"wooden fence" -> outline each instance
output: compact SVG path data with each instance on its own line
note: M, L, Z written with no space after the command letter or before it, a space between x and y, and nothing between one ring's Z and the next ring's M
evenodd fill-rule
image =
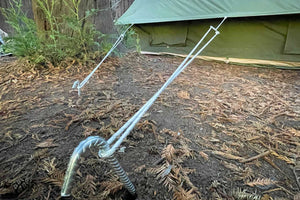
M82 13L92 8L100 10L97 14L93 16L92 21L95 25L97 30L101 31L103 33L111 33L115 32L114 21L120 17L130 6L134 0L82 0L80 8L81 8ZM31 19L35 18L40 17L35 8L34 0L22 0L23 6L23 12L24 10ZM5 22L4 16L0 12L0 29L8 33L12 32L12 28ZM0 8L8 8L10 0L0 0Z
M33 14L31 0L22 0L23 6L22 10L28 14L26 15L30 18L33 18ZM5 19L1 12L0 13L0 29L2 29L4 31L9 33L12 32L12 28L6 23L5 24ZM0 8L6 8L10 7L9 0L0 0Z

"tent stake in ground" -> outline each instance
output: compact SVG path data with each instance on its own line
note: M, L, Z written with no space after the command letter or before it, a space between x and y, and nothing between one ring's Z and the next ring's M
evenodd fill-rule
M61 196L65 197L70 196L71 188L71 184L74 179L74 174L78 167L78 161L82 153L88 148L92 146L100 147L98 153L99 157L106 158L111 165L115 173L119 176L121 181L131 194L135 195L135 189L125 172L113 156L113 155L117 149L130 132L155 101L158 97L171 82L193 61L219 33L218 29L225 20L226 16L216 28L211 26L190 53L166 82L138 112L128 121L115 133L107 141L99 136L91 136L86 139L79 144L75 149L73 153L69 162L67 171L65 177L63 186L61 192ZM207 36L212 30L216 33L198 50L196 54L192 55ZM115 143L115 141L118 137L118 139Z

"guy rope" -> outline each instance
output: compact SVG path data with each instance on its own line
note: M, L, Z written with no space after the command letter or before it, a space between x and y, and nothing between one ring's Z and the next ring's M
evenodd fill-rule
M95 72L101 65L106 59L113 51L122 41L124 38L126 33L133 25L132 23L118 38L114 44L109 51L101 61L93 70L81 83L79 80L76 80L73 84L72 88L74 89L77 88L78 92L78 96L80 96L81 92L81 90L80 89L85 85Z
M95 146L99 148L98 156L102 158L106 158L116 174L120 177L120 180L132 195L135 195L136 191L132 183L129 179L125 172L120 165L113 155L123 141L155 101L168 85L190 64L210 43L219 33L218 29L226 19L228 17L224 17L223 19L217 27L210 26L208 30L184 60L170 77L160 89L149 99L147 103L143 105L141 109L135 113L133 117L126 122L119 130L110 137L107 141L101 137L97 136L91 136L87 138L78 145L75 149L73 153L69 162L67 171L65 177L63 186L61 192L61 196L70 196L71 188L71 184L74 179L74 174L78 167L78 162L81 154L88 148ZM211 32L209 31L214 31L214 35L192 56L192 55L207 36ZM94 72L100 65L102 61L85 80L81 83L80 85L78 81L77 87L80 95L80 89L87 81ZM116 41L116 45L118 44Z

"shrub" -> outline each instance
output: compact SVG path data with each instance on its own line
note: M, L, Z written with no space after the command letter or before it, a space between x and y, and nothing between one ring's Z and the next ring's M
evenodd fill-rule
M21 0L11 0L10 3L11 8L5 9L1 8L1 11L7 20L6 22L14 29L14 35L4 38L6 42L3 48L5 52L11 52L15 55L21 57L29 57L36 54L39 49L40 45L39 46L39 41L36 34L36 27L35 22L31 19L27 18L26 14L21 9L22 5Z
M6 18L8 23L14 28L14 34L6 39L6 43L4 46L5 52L10 52L19 57L25 57L36 64L44 64L49 62L56 66L61 62L69 58L78 59L85 61L89 59L90 54L101 46L98 42L104 35L95 29L94 25L88 19L98 11L96 9L92 9L85 12L84 16L79 16L79 10L80 0L35 0L38 7L43 13L47 22L48 28L45 30L38 30L35 22L27 17L25 13L21 10L22 4L22 0L10 0L10 8L4 9L0 9ZM65 10L63 15L60 13L56 14L54 10L58 10L58 6L63 6Z

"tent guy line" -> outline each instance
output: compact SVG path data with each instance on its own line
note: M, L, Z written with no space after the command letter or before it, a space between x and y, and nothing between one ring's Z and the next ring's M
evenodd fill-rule
M74 150L69 162L67 171L64 179L64 183L61 190L61 196L65 197L70 196L71 186L74 179L74 175L78 167L78 164L81 154L85 152L86 149L92 147L90 146L95 146L99 148L98 155L99 157L107 159L114 171L120 178L120 180L125 186L132 195L136 194L135 188L123 169L113 155L117 149L130 132L155 101L158 97L164 90L201 52L205 49L216 36L220 34L218 29L228 17L224 17L223 19L216 28L211 26L189 54L165 83L132 118L128 121L115 133L106 141L105 139L99 136L91 136L82 141ZM197 50L199 46L207 36L212 30L216 33L193 55L193 53ZM113 144L113 143L118 137L118 140Z
M108 144L112 144L120 134L121 136L112 147L109 151L106 151L101 154L101 157L104 157L112 155L120 145L134 127L159 96L170 83L189 65L205 48L220 32L217 30L223 23L226 19L228 17L224 17L220 24L215 29L212 25L205 34L185 59L171 76L165 83L158 91L158 92L154 94L142 108L126 123L108 140ZM190 58L195 51L203 41L212 29L216 32L215 33L207 43L203 45L203 47L191 58Z
M81 90L80 89L85 85L95 72L101 65L106 59L113 51L122 41L124 39L126 32L135 24L131 24L118 38L114 44L109 51L101 61L93 70L81 83L79 80L76 80L73 84L72 88L74 89L77 88L78 92L78 96L80 96L81 92Z

